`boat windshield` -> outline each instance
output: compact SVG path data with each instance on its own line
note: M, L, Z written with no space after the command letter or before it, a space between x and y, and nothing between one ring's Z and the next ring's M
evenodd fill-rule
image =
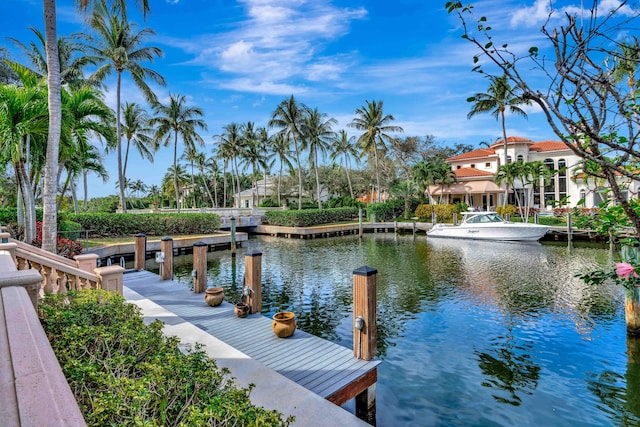
M481 214L468 215L465 219L465 223L481 223L500 222L504 222L504 219L495 213L485 213Z

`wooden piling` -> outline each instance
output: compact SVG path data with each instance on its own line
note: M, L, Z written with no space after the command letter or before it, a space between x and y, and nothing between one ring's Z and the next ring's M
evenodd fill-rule
M250 313L260 313L262 306L261 272L261 266L262 252L255 250L245 253L245 274L246 286L250 289L249 294L247 297L247 304L250 308Z
M141 233L135 235L134 263L134 269L140 271L146 269L146 245L147 239L145 234Z
M459 213L455 212L453 214L453 224L454 226L458 225L458 214Z
M193 245L193 259L194 289L195 294L204 292L207 286L207 253L208 245L201 241L194 243Z
M363 266L353 271L353 310L354 356L359 359L370 360L375 357L377 344L376 327L376 280L377 270L367 266ZM374 380L372 384L355 397L355 411L357 416L375 426L376 400L376 385Z
M353 271L353 314L354 322L353 326L354 340L354 356L359 359L370 360L375 356L376 348L376 280L377 270L367 266L363 266Z
M625 292L624 290L625 299L624 303L625 309L625 316L627 335L639 337L640 335L640 288L633 286L625 286ZM626 244L622 244L621 249L621 255L622 261L634 265L640 264L640 252L638 246Z
M165 237L161 239L160 250L164 254L164 258L160 266L160 275L163 280L171 280L173 276L173 239L170 237Z
M572 217L571 213L568 213L567 216L567 235L569 247L572 243L572 236L573 232L572 227Z
M359 208L359 224L358 231L360 240L361 239L363 238L363 215L362 208Z
M236 220L235 216L230 218L231 226L230 224L231 241L230 246L231 244L231 253L232 257L236 257Z

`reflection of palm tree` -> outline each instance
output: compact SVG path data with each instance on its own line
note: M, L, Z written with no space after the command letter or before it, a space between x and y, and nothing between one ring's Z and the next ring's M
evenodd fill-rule
M541 369L537 364L532 361L528 353L533 348L531 344L526 343L521 347L516 345L515 338L512 331L513 325L509 322L507 333L504 338L497 338L493 340L493 349L483 352L478 350L474 351L479 360L479 367L485 376L482 386L501 391L506 391L508 396L493 394L494 399L499 402L518 406L522 403L519 394L530 394L537 387Z

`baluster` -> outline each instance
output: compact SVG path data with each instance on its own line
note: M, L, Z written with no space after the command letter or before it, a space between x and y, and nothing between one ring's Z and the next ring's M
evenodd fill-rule
M65 294L68 292L67 289L67 283L66 276L64 272L56 269L57 279L58 290L57 291L58 293Z
M17 269L20 270L25 270L30 268L28 261L25 258L17 257Z
M41 273L44 279L44 290L45 294L49 294L53 293L58 290L54 289L52 281L52 271L51 267L46 266L42 265L44 266L41 266Z
M78 276L76 275L69 274L67 275L69 286L69 290L72 290L77 291L81 289L80 281Z

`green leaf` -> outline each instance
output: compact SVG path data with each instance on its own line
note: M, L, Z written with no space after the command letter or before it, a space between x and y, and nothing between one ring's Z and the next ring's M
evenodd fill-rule
M473 96L468 98L465 100L468 102L475 102L476 98L477 97Z
M474 64L478 62L479 60L478 56L474 56L473 58L473 62Z
M484 47L486 48L484 49L488 49L492 47L493 45L493 43L492 42L488 42Z

